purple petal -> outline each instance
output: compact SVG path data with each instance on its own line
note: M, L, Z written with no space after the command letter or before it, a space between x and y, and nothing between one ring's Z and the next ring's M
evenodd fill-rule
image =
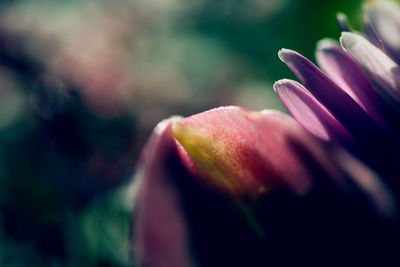
M182 267L191 266L188 254L186 241L186 225L182 213L175 188L170 182L166 160L170 152L174 151L176 143L171 134L171 128L174 120L170 119L162 122L156 127L152 136L145 148L142 160L142 165L139 170L139 193L138 197L135 229L134 244L135 254L141 266L158 267Z
M328 109L331 113L351 134L358 142L365 144L371 144L369 143L384 136L385 136L384 132L362 108L341 88L306 58L294 51L284 49L279 52L279 56L288 66L300 80L311 94L323 105Z
M344 151L342 150L337 150L332 152L333 157L338 164L345 173L347 173L349 178L358 185L362 192L370 199L372 203L375 207L382 215L390 217L395 214L397 207L393 193L382 180L382 178L371 169Z
M400 6L396 2L392 1L373 1L367 2L364 6L364 12L367 21L371 28L373 29L385 48L394 59L398 62L400 62Z
M359 67L354 61L340 46L336 41L326 39L319 41L317 49L316 57L319 64L322 69L343 89L382 127L388 128L385 121L386 113L388 113L387 108L381 100L362 72Z
M399 109L398 105L400 100L400 94L399 81L400 69L398 65L384 53L360 35L353 33L343 32L340 41L343 48L348 52L364 71L378 92L383 97L396 108Z
M365 13L363 16L363 21L362 25L363 31L366 35L369 41L377 47L383 50L384 52L384 48L382 42L379 37L375 30L371 24L369 18Z
M345 128L330 114L328 110L319 103L302 85L294 81L285 79L278 81L274 84L274 88L286 108L299 123L310 132L316 136L326 141L331 141L343 143L347 143L353 139Z

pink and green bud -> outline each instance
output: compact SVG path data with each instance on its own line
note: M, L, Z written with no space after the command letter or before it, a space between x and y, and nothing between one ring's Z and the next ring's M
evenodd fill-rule
M205 184L235 196L249 194L254 196L262 194L278 185L285 186L298 194L305 194L311 186L310 175L302 163L301 158L297 157L291 142L297 142L302 143L311 148L315 148L315 144L305 132L299 131L298 125L290 118L276 111L251 112L235 107L226 107L212 110L187 118L175 123L173 127L173 134L177 141L181 156L195 177Z
M338 245L336 238L354 239L359 232L352 223L363 217L390 212L391 203L375 176L360 163L353 164L353 158L346 154L347 161L336 160L344 157L332 150L332 155L324 144L309 134L292 118L277 111L252 112L238 107L221 107L186 118L171 118L160 123L155 129L143 153L137 181L138 193L134 219L135 223L133 243L136 258L141 265L151 267L218 266L237 266L279 263L284 252L292 256L283 261L291 262L298 254L310 249L316 249L324 239L319 231L314 231L314 227L335 228L326 238L330 247ZM362 208L349 217L350 209L361 199L367 199ZM369 174L368 184L352 176L357 173ZM286 242L297 242L301 247L282 247ZM333 211L326 208L334 203L338 209ZM345 217L351 224L344 224L340 221ZM323 251L325 257L333 251ZM355 193L349 198L348 192ZM378 186L371 189L371 184Z

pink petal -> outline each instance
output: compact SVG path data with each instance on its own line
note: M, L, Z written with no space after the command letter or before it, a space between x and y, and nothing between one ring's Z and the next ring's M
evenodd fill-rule
M195 177L200 177L205 184L234 195L250 194L254 195L261 194L279 185L286 186L298 194L305 194L311 186L311 175L296 150L295 143L305 147L313 155L322 162L324 158L320 149L317 144L292 118L277 111L269 111L253 112L237 107L222 107L192 116L175 123L173 133L182 147L183 156Z
M177 195L176 189L172 184L168 172L167 164L166 160L172 152L176 150L176 145L171 133L171 129L174 119L169 119L158 124L145 148L142 160L142 164L139 169L139 193L137 201L134 240L134 248L136 256L141 266L156 267L187 267L192 265L189 259L189 253L187 247L187 240L186 225Z

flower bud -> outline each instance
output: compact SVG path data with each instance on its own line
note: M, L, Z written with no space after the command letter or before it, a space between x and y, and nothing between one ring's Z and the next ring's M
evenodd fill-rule
M337 256L337 263L344 259L347 250L354 246L355 255L375 247L375 242L387 237L386 229L377 237L359 239L360 235L368 233L377 223L381 223L382 211L390 207L390 199L385 197L386 192L376 180L376 176L349 155L341 156L310 135L290 117L276 111L253 112L237 107L222 107L186 118L174 118L161 122L155 129L144 151L138 174L137 186L138 192L135 211L134 252L141 266L156 267L211 266L288 266L299 263L309 266L322 265L327 258ZM352 176L357 173L368 176L368 181ZM347 160L336 163L338 157ZM315 251L316 255L309 255L310 251Z

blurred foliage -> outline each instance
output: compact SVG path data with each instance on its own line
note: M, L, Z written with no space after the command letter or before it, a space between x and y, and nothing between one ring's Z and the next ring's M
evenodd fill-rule
M151 130L158 121L174 114L189 115L217 106L234 104L253 109L282 108L272 89L273 80L293 76L278 59L277 52L283 47L297 50L312 59L316 41L324 37L337 38L339 34L334 15L339 11L347 13L353 25L358 25L361 1L273 0L122 0L118 1L106 0L14 0L0 2L0 226L0 266L129 266L131 260L130 233L129 225L132 196L127 193L138 155Z

